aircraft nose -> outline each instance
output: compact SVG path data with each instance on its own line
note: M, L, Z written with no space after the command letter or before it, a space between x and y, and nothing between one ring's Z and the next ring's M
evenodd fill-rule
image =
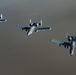
M73 54L71 54L69 55L73 56Z
M74 53L69 54L72 56L73 56Z
M26 34L29 36L31 34Z
M28 31L27 35L29 36L30 34Z

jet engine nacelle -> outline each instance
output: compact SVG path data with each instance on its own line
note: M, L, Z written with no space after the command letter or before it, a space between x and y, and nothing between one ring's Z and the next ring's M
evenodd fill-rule
M42 23L36 23L37 28L38 26L42 26Z
M42 25L42 19L39 24L41 27Z
M42 26L42 21L41 19L40 23L37 23L36 21L35 25L38 26Z
M30 18L29 24L30 26L34 25L35 26L42 26L42 21L41 19L40 23L35 22L34 24Z
M39 23L31 23L28 25L32 26L36 26L36 27L40 25Z
M72 41L73 39L73 37L72 36L68 36L68 31L66 34L66 39L67 37L68 41Z
M30 26L32 26L32 23L29 23Z
M68 36L68 41L72 41L74 39L70 36Z
M37 23L36 22L36 26L39 26L41 24Z

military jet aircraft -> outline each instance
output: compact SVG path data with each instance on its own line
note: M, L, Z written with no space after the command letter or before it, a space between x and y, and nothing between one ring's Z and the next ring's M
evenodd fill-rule
M76 36L69 36L67 31L66 35L66 39L68 39L68 41L75 41L76 43Z
M16 27L21 29L22 30L26 30L27 31L27 35L31 35L33 32L37 32L43 30L51 30L51 28L50 27L46 27L38 28L38 26L42 26L42 19L39 24L38 22L33 23L31 20L30 18L30 20L29 27L17 25Z
M58 43L60 47L62 45L66 48L70 48L69 53L71 56L74 54L74 48L76 47L76 43L74 41L68 42L63 42L59 40L53 39L52 38L51 42Z
M7 20L8 19L4 19L2 13L0 16L0 22L6 22Z

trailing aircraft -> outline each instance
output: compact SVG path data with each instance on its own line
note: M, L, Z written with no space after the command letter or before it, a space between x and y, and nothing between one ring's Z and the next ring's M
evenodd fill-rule
M7 20L8 19L4 19L2 13L0 16L0 22L6 22Z
M51 28L49 27L43 27L39 28L38 26L42 26L42 19L39 23L37 22L32 22L30 18L29 27L17 25L16 27L21 29L22 30L26 30L27 31L27 35L31 35L33 32L37 32L43 30L43 31L46 30L51 30Z

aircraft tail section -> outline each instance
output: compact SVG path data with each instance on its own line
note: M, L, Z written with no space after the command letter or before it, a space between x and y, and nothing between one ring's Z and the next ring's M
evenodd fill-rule
M1 20L3 17L2 13L0 16Z
M66 38L68 38L68 31L66 34Z
M42 26L42 19L39 24L40 25Z
M42 27L42 19L40 22L40 23Z
M31 18L29 22L31 25L32 21Z

